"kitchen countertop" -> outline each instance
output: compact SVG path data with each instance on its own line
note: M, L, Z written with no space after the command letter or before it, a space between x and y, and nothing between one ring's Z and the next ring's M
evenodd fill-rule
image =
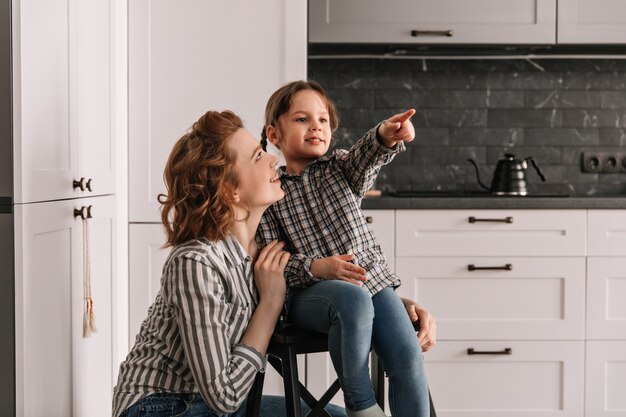
M444 196L404 197L384 196L363 198L362 209L626 209L626 195L596 196L557 196L535 197L517 196L513 197L497 196L458 196L448 195Z

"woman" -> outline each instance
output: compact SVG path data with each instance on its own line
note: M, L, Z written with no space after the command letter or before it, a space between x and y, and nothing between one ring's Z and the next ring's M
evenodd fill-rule
M244 416L245 401L257 373L265 367L264 355L285 298L284 268L290 255L284 251L282 242L272 241L259 252L255 242L255 234L261 217L266 208L284 196L276 171L277 159L263 151L258 142L244 129L240 118L230 111L219 112L209 111L175 144L167 163L164 176L168 194L158 196L162 206L162 219L167 235L167 245L173 248L163 268L160 290L142 325L134 346L120 368L118 383L114 391L113 416ZM263 399L261 415L265 417L284 415L284 400L273 397ZM337 408L329 407L334 415L346 415Z

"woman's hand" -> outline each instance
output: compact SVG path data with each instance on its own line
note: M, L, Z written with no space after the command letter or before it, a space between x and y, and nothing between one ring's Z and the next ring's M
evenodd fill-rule
M350 261L354 260L354 255L350 254L345 255L337 255L319 259L312 260L310 271L312 275L318 278L336 280L342 280L362 287L363 282L367 281L366 273L365 269Z
M404 141L409 142L413 140L415 136L415 129L410 119L416 112L413 108L403 113L397 114L384 121L379 127L377 133L381 143L388 148L391 148L395 146L397 142Z
M284 302L286 291L286 282L284 276L284 271L290 256L288 252L282 250L285 246L284 242L274 240L267 244L260 252L254 266L254 277L256 286L259 292L260 300L269 302L278 307L282 308Z
M409 299L401 298L404 305L410 318L413 323L419 321L419 331L417 336L423 351L426 352L432 348L436 343L436 322L434 317L425 309L415 302Z

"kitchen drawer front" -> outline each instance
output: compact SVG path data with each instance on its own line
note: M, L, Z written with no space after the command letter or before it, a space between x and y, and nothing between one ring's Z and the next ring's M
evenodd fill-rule
M467 341L441 341L425 355L426 371L433 399L439 417L507 417L516 416L567 417L582 416L584 389L584 342ZM468 348L480 352L501 352L508 348L512 354L468 355Z
M586 399L585 403L586 417L626 417L626 397L625 393L626 381L626 342L609 342L591 341L586 343Z
M621 258L601 257L589 257L587 263L587 339L626 340L626 257Z
M396 256L561 256L584 256L586 249L586 210L398 210L396 214ZM511 223L502 222L506 219L510 219ZM472 218L477 220L472 223Z
M626 256L626 210L588 210L588 256Z
M362 210L370 229L374 234L383 251L384 254L391 269L394 270L395 252L395 210Z
M585 258L490 258L468 257L433 258L397 258L396 266L397 274L403 281L397 292L402 296L414 299L426 307L437 319L438 340L477 339L486 340L505 339L550 340L583 340L585 333L584 323L585 291ZM501 267L510 264L512 270L468 270L468 264L477 267Z

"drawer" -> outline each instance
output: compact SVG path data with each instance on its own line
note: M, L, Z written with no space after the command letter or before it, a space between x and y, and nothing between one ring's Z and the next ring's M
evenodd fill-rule
M626 416L626 397L625 393L626 381L626 342L609 342L591 341L586 343L586 399L585 404L586 416L595 417L610 417Z
M585 256L586 248L586 222L587 218L585 210L399 210L396 214L396 256L579 256Z
M440 417L508 417L515 416L567 417L582 416L584 389L584 342L462 341L442 341L425 354L426 372L432 396ZM495 352L492 354L468 354L468 348L480 353ZM500 354L509 348L511 354Z
M381 247L389 265L392 271L394 270L395 250L395 215L394 210L364 210L362 211L371 230L373 232Z
M438 338L442 340L461 339L583 340L585 335L585 258L492 258L470 257L430 258L397 258L396 266L397 274L403 281L397 292L402 296L416 300L430 311L437 320ZM484 270L480 268L499 268L509 264L511 270ZM471 265L476 269L469 271Z
M588 256L626 256L626 210L588 210Z
M626 340L626 257L619 258L603 257L589 257L587 263L587 339Z

